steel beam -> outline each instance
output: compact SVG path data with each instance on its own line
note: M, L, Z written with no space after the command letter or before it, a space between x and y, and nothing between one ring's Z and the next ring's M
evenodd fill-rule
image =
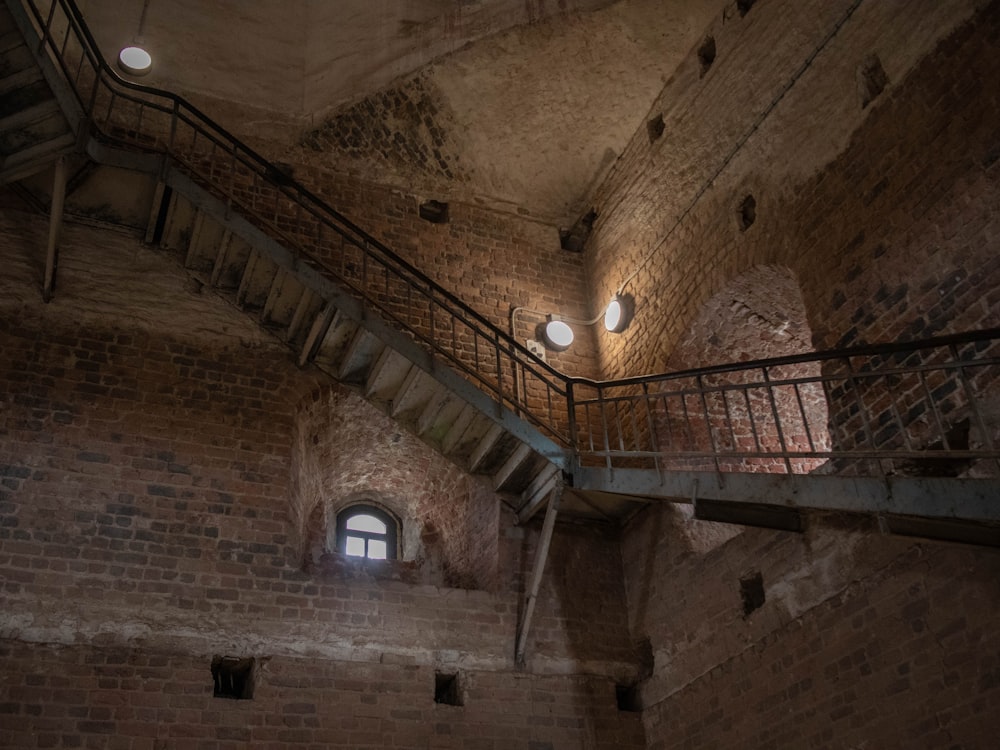
M526 647L534 610L551 543L556 518L561 500L563 486L560 482L553 490L551 500L549 501L536 554L524 612L521 623L518 630L515 653L515 662L519 667L523 666Z
M59 242L62 226L67 178L66 157L62 156L56 161L54 175L45 271L42 294L45 303L51 300L55 284L55 273Z
M651 470L617 469L612 473L602 468L578 468L573 475L575 489L690 503L696 482L698 501L711 501L785 509L839 511L859 513L902 515L936 520L1000 522L1000 479L975 479L894 476L883 478L851 477L842 476L695 472L690 471L662 472Z

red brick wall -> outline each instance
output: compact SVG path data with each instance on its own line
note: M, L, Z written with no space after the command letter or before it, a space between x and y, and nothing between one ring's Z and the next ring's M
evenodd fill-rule
M348 731L343 747L401 745L437 728L429 695L434 667L469 672L470 710L441 728L457 746L578 747L583 741L641 746L641 729L633 716L618 717L612 679L636 671L627 635L620 564L614 539L558 529L556 547L592 574L547 582L537 631L529 642L529 673L513 670L515 634L537 529L515 529L499 498L417 440L396 433L378 411L294 365L291 353L213 295L201 292L179 269L126 234L65 226L56 299L40 303L35 249L45 236L46 219L6 209L1 216L5 266L0 331L0 628L6 653L0 673L0 705L16 719L2 721L6 734L0 744L42 747L64 734L101 747L110 733L149 737L159 723L169 746L190 746L189 732L210 744L226 738L243 743L248 725L260 737L290 744L313 741L312 729ZM434 525L433 555L387 567L344 562L302 567L308 491L331 498L368 492L400 504L406 519L423 531ZM297 698L297 683L279 684L255 725L218 709L208 690L210 657L217 654L291 660L314 676ZM412 686L412 693L387 692L385 673ZM533 707L517 702L517 685L534 684ZM346 685L329 688L329 675L353 675ZM317 705L318 727L303 713L305 704ZM354 718L338 713L346 691ZM408 714L393 717L396 697ZM134 715L140 705L163 713ZM364 713L374 695L378 713ZM110 659L115 675L101 673Z
M786 266L799 279L816 348L923 336L996 324L997 258L990 245L997 232L996 143L997 97L985 83L996 78L998 6L987 4L976 19L965 24L973 4L920 2L903 13L894 5L862 3L824 47L822 43L848 11L849 3L758 2L743 19L733 13L713 29L718 49L716 61L703 78L694 52L664 89L651 114L663 113L667 129L654 144L641 127L595 199L598 217L588 248L588 267L596 298L608 293L637 271L628 288L636 297L636 320L623 336L600 336L602 370L611 376L660 371L704 304L728 283L757 264ZM857 91L857 69L868 54L879 54L891 82L883 93L863 109ZM756 221L744 231L739 226L737 211L747 193L756 196ZM803 72L803 62L820 49Z
M483 750L642 747L642 730L638 714L617 712L613 684L606 678L461 671L458 675L463 706L434 703L434 669L406 663L364 664L285 657L268 658L260 663L252 701L214 698L209 654L199 657L131 649L35 646L0 642L4 668L0 706L0 745L7 747L96 747L126 750L155 750L171 748L232 749L250 747L334 747L354 750L427 747Z
M655 655L655 675L643 685L644 719L650 748L739 746L749 748L779 747L986 748L994 744L1000 693L997 631L993 624L1000 600L995 582L1000 570L1000 553L992 550L877 536L872 524L844 519L814 520L804 535L749 529L716 547L698 538L700 528L666 508L641 515L630 527L623 543L633 635L650 637ZM760 572L766 599L760 608L745 615L739 581Z

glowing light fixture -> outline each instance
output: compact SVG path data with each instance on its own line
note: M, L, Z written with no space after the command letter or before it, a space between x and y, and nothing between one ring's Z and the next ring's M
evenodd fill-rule
M628 326L631 321L633 310L631 297L619 294L616 294L609 303L604 314L604 322L606 329L610 332L618 333L624 331Z
M119 52L118 61L119 67L125 72L133 76L143 76L150 72L152 64L152 60L150 54L142 48L137 46L129 46L124 48Z
M572 343L574 339L574 334L572 328L564 321L555 316L549 316L547 322L541 330L541 338L546 347L556 351L562 351L568 348Z

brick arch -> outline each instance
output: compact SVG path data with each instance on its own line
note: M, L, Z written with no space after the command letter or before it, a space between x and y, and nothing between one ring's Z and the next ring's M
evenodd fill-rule
M673 371L814 352L805 302L795 273L788 267L776 265L756 265L726 282L723 287L700 306L668 358L667 371ZM704 428L703 434L690 436L700 449L709 449L713 444L730 450L749 449L756 444L774 452L781 449L767 392L760 388L747 391L746 400L739 391L711 394L706 398L713 435ZM821 450L829 448L828 411L825 394L819 385L804 384L797 394L793 388L774 389L774 406L780 417L786 447L790 450ZM720 460L722 471L781 472L786 470L783 460L754 458ZM704 384L721 386L758 381L760 371L724 373L707 377ZM818 362L781 367L780 378L810 377L821 374ZM815 459L792 459L792 466L797 473L816 470L824 461ZM702 462L695 468L712 469L715 465Z
M774 265L756 265L723 283L722 288L694 310L689 324L667 359L667 371L803 353L814 351L806 307L795 272L786 266Z

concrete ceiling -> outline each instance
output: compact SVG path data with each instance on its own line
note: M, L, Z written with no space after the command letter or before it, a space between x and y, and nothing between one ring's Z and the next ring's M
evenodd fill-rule
M154 55L154 72L142 82L179 92L274 160L321 163L377 181L456 200L469 200L522 210L557 225L568 225L586 211L589 195L646 116L655 96L725 3L720 0L306 0L216 0L134 0L125 7L119 0L80 0L81 7L106 56L137 40ZM358 121L359 112L371 129L346 142L342 137L345 123ZM409 124L391 105L415 101L417 112Z

